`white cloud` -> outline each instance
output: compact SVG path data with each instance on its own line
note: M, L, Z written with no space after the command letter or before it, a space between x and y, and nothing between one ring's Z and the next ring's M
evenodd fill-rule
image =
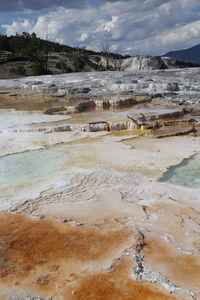
M88 34L86 33L82 33L80 37L79 41L83 41L87 40L88 36Z
M8 35L12 35L16 33L28 32L32 31L32 29L34 25L34 23L33 23L27 19L22 20L24 21L15 21L11 24L13 25L2 25L2 27L6 29L7 36Z
M194 42L198 43L199 42L200 32L200 20L198 21L192 22L189 24L175 28L172 30L166 32L160 39L164 45L173 45L177 47L178 45L184 41L185 45L188 46L192 40L193 44Z
M95 31L95 33L102 32L111 32L116 26L117 22L119 18L118 16L112 16L112 17L111 21L106 22L101 24Z
M34 23L27 20L14 22L10 25L3 25L9 35L25 31L31 33L34 31L40 37L45 38L48 31L49 40L54 40L74 46L86 46L91 49L97 50L101 50L101 42L106 40L110 42L111 48L114 51L124 53L134 54L138 53L161 54L171 50L188 47L193 45L199 43L198 39L200 35L200 14L196 8L199 4L199 0L147 0L143 1L139 0L130 0L128 1L104 2L97 8L92 6L88 6L82 9L69 9L61 7L54 10L39 17L37 21Z

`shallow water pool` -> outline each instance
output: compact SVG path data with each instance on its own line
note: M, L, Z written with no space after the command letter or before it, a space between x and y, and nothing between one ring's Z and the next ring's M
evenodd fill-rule
M70 116L54 115L46 115L41 113L31 112L20 112L12 110L0 110L0 131L10 131L17 129L21 129L28 126L29 127L34 124L44 124L52 122L53 123L59 121L67 120L70 119Z
M169 182L173 184L179 185L192 188L200 188L200 154L197 154L187 159L184 159L180 164L170 167L167 172L165 172L161 178L160 177L159 181L164 182Z
M0 183L1 187L11 184L17 185L22 183L32 181L30 182L37 181L42 177L49 174L49 173L54 171L69 160L69 156L68 154L55 149L48 149L33 151L29 151L22 153L8 155L0 158Z

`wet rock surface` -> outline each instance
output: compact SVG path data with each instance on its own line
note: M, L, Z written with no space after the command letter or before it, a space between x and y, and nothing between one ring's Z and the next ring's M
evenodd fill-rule
M152 138L148 137L128 139L127 135L119 137L113 135L103 137L80 148L79 159L76 163L78 169L74 168L68 184L59 189L54 188L42 192L40 197L28 200L9 209L13 213L1 213L0 220L0 251L1 255L0 268L0 299L12 299L13 295L23 300L27 297L58 299L131 299L200 299L200 288L198 280L200 274L199 241L199 232L200 216L198 206L198 191L195 199L193 190L183 190L176 186L172 187L166 183L160 183L155 180L169 164L174 164L183 157L199 150L199 140L192 137L181 137L169 140L155 140L152 144ZM85 163L91 168L89 172L80 169ZM101 167L94 169L94 162L101 162ZM90 149L90 155L86 158L88 149L88 145ZM119 158L125 154L123 161ZM130 149L130 145L134 145L134 149ZM141 152L144 158L141 162Z
M151 300L179 299L184 300L200 299L200 237L199 233L200 221L200 196L198 173L198 155L200 147L200 109L198 102L199 69L189 69L128 73L117 72L76 74L21 79L16 81L0 82L1 87L16 87L15 91L9 90L0 93L0 108L8 109L0 111L2 121L0 125L0 265L0 300ZM179 180L168 180L168 176L162 176L183 166ZM195 181L195 185L185 183L185 179ZM186 165L184 161L191 161L194 156L196 161ZM162 96L166 91L168 98ZM191 168L195 163L195 172Z
M147 251L151 245L151 240L142 233L133 228L129 225L125 226L126 222L125 218L122 223L116 219L102 222L98 227L91 226L80 226L56 221L42 220L36 221L26 217L21 216L5 214L1 216L1 248L3 248L2 255L6 258L6 262L1 268L1 291L3 291L3 287L9 284L10 290L14 289L16 296L12 296L12 291L8 299L100 299L104 296L104 299L139 299L186 299L195 298L194 293L180 287L154 271L148 271L143 262L147 260L140 251ZM170 291L178 295L170 295L165 291L167 285ZM26 296L22 296L23 293L28 295L38 293L39 297ZM198 260L193 263L193 267L197 267ZM153 250L151 255L155 255L156 250ZM185 267L188 265L185 260Z

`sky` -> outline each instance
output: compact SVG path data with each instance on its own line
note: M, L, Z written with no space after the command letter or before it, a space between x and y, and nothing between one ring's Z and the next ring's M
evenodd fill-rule
M163 54L169 51L187 48L200 43L200 0L97 0L5 0L0 2L0 33L10 35L23 32L36 33L38 37L45 38L48 34L48 39L72 46L85 47L89 49L100 51L102 50L102 42L109 41L111 51L124 54L135 55L142 55L147 54L156 55Z

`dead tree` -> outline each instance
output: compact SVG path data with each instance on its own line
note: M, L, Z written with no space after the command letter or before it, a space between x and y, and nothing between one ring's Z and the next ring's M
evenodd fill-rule
M119 58L113 57L112 60L113 69L116 71L121 71L122 62L123 62L122 58Z
M48 30L47 30L46 34L46 38L45 53L45 72L47 75L48 71L48 60L49 52L48 45L49 47L48 42Z
M110 53L110 46L109 41L105 41L101 43L103 53L105 54L106 63L106 67L107 71L109 69Z
M144 57L138 54L136 56L139 63L139 70L143 69L142 68L143 58Z

